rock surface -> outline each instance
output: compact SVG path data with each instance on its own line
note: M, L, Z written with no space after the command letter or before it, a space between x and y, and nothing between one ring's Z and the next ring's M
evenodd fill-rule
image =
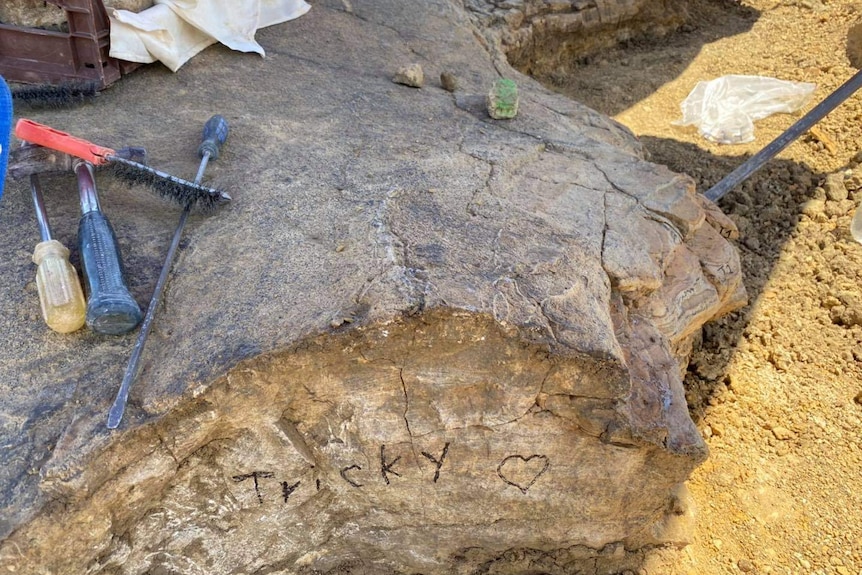
M189 225L122 429L110 434L103 425L135 337L105 338L83 331L67 337L47 332L40 320L29 254L38 238L24 183L13 184L1 201L0 222L10 238L0 249L0 314L5 343L0 352L0 538L0 562L22 573L259 573L373 569L377 572L504 572L540 568L547 573L611 572L632 566L644 545L685 542L683 482L707 451L689 416L680 379L692 338L704 322L744 302L737 254L725 239L736 234L732 222L695 194L691 180L644 161L634 137L605 117L548 91L513 70L458 4L441 0L416 4L377 0L361 4L322 1L298 21L259 32L267 59L210 47L175 76L157 65L140 69L79 110L34 112L34 119L105 145L147 145L151 163L176 175L194 174L198 133L209 115L221 112L233 126L225 151L207 173L236 198L231 206ZM154 286L178 213L143 190L127 190L102 177L102 200L123 248L132 290L144 307ZM73 178L56 176L43 180L56 237L73 246L77 212ZM490 121L485 110L486 88L500 76L517 78L521 109L514 120ZM392 73L407 59L419 61L430 77L455 70L460 84L455 94L428 84L421 91L391 83Z
M465 5L480 25L493 31L493 38L509 56L509 61L522 72L537 75L553 75L564 70L578 59L597 55L603 50L619 44L646 36L661 37L685 24L689 19L687 3L680 0L661 2L653 0L466 0Z

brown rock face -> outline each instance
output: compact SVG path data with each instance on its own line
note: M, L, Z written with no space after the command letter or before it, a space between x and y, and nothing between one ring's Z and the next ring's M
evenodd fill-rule
M690 19L686 3L678 0L659 2L652 0L468 0L466 4L475 19L491 30L512 64L522 72L541 76L555 73L561 67L569 66L580 58L593 56L608 48L639 37L660 37L680 27Z
M223 154L207 172L235 197L232 206L189 225L121 431L107 432L104 422L135 337L107 339L83 332L62 338L39 324L29 253L36 233L23 183L12 184L3 198L0 227L10 230L0 261L0 314L6 345L0 348L0 431L7 449L0 452L0 563L22 573L475 573L608 573L637 568L638 550L655 543L684 543L685 494L680 485L708 453L687 412L680 376L692 338L704 322L744 302L732 222L695 194L691 180L644 161L631 134L604 117L548 91L513 70L484 42L461 7L447 2L393 3L382 0L345 10L346 2L321 3L297 21L260 32L267 60L210 48L175 76L156 66L139 70L73 113L47 111L33 118L106 145L147 145L152 164L177 175L194 173L199 130L211 113L223 113L233 128ZM124 250L132 292L146 305L178 214L140 190L124 191L101 179L103 202ZM485 93L501 71L519 83L519 116L497 123L486 116ZM44 181L56 233L68 246L78 213L74 195L54 192L71 184L58 175ZM430 79L454 70L460 87L453 93L427 83L420 91L390 82L393 72L407 59L419 58Z

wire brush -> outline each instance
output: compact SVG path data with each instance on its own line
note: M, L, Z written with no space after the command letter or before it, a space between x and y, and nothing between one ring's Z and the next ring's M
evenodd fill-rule
M119 156L115 150L99 146L93 143L27 119L20 119L15 126L15 135L22 140L60 151L85 160L97 166L106 168L119 178L132 185L138 184L147 186L162 197L176 202L185 208L197 207L204 211L208 211L232 199L223 191L191 182L166 173L145 165Z
M13 100L17 106L23 106L33 109L43 108L48 109L59 109L71 107L93 99L98 96L98 84L94 82L70 82L57 85L36 85L12 88L12 94Z

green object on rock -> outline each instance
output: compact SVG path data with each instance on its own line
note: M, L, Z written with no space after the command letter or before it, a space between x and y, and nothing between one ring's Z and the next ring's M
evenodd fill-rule
M519 97L516 83L511 79L501 78L495 81L487 97L487 106L490 117L494 119L512 119L517 115L518 111Z

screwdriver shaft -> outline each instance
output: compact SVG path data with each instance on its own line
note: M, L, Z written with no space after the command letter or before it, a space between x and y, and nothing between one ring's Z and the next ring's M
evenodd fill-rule
M39 176L36 174L31 174L30 179L32 197L36 214L37 221L40 233L41 242L46 242L52 239L47 213L44 202Z
M107 425L108 429L116 429L123 417L131 386L137 377L140 370L140 359L158 307L187 219L193 204L189 203L184 208L181 214L144 319L117 396L109 412ZM218 157L220 147L226 139L229 130L227 122L223 117L217 115L210 118L204 127L202 143L198 152L202 158L194 181L194 185L199 185L209 161Z
M107 427L112 430L117 428L124 414L130 389L140 370L140 361L150 329L166 283L190 210L190 206L186 206L182 212L175 231L155 288L143 321L117 396L109 412ZM207 154L202 161L195 183L199 183L209 158Z

